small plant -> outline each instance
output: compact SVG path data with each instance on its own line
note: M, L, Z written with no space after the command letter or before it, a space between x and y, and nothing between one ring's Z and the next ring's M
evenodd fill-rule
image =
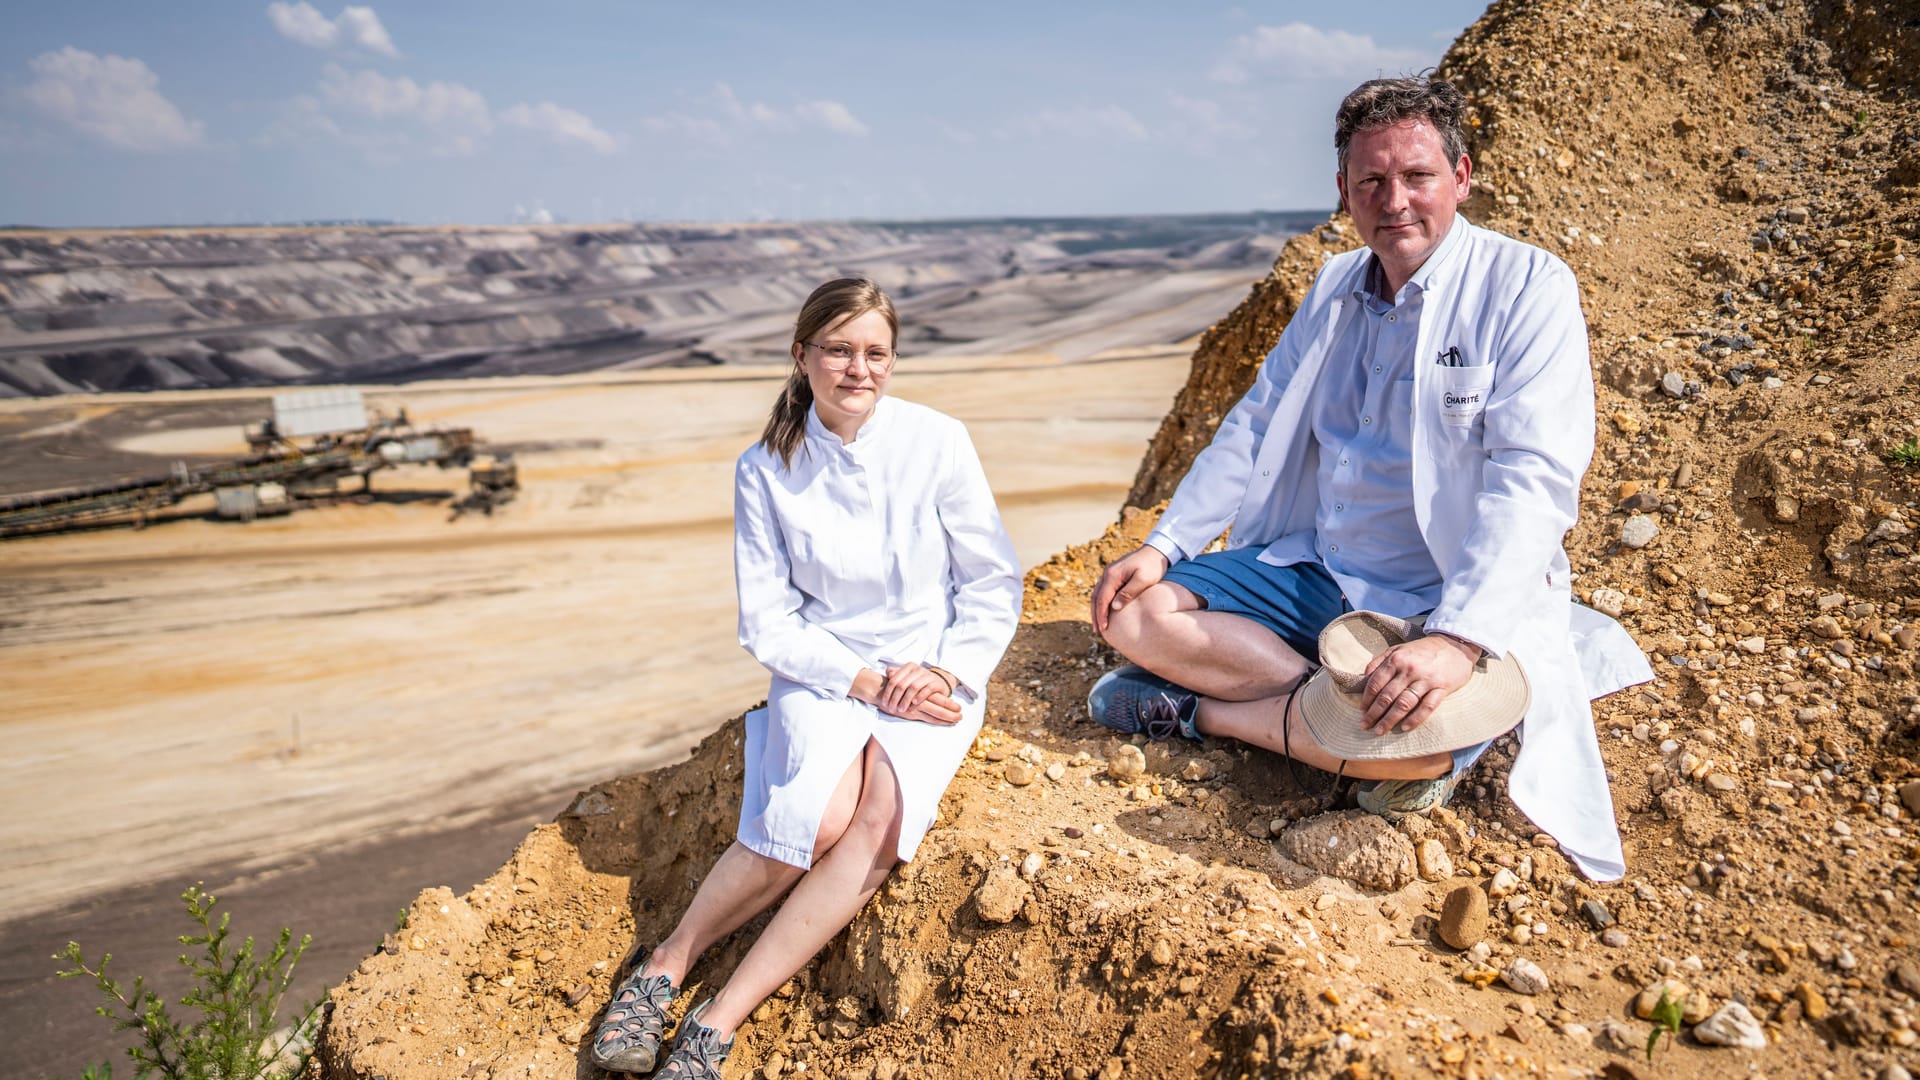
M1650 1033L1646 1047L1647 1058L1650 1063L1653 1059L1654 1051L1663 1032L1668 1036L1669 1046L1680 1030L1683 1016L1682 1000L1671 999L1667 991L1663 988L1660 998L1652 1011L1653 1029Z
M1910 437L1907 441L1894 447L1889 454L1889 459L1896 465L1909 468L1920 467L1920 437Z
M112 954L102 954L97 966L87 964L80 945L73 941L55 958L71 965L58 973L61 978L90 977L107 1000L95 1012L113 1021L115 1030L136 1032L140 1041L126 1050L134 1064L136 1080L159 1076L173 1080L276 1080L294 1075L306 1064L282 1065L281 1056L318 1014L311 1008L285 1034L275 1037L276 1017L298 961L312 940L306 935L295 945L291 930L282 929L266 957L257 959L253 937L246 938L236 949L231 943L226 912L215 922L211 914L218 899L195 884L181 895L191 919L200 931L178 937L180 944L200 947L200 955L181 954L178 962L192 974L193 983L177 1004L198 1011L199 1019L187 1025L172 1018L166 1001L136 977L130 989L107 973ZM89 1067L81 1080L111 1080L111 1065Z

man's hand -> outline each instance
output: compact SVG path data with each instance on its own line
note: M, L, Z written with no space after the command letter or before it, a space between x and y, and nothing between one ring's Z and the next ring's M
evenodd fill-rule
M1364 691L1367 702L1363 725L1376 734L1413 730L1425 722L1452 691L1467 683L1482 652L1478 646L1437 632L1391 647L1370 663Z
M1104 635L1111 612L1123 607L1148 588L1162 579L1171 564L1166 556L1153 547L1144 545L1108 566L1096 584L1092 598L1091 620L1097 633Z

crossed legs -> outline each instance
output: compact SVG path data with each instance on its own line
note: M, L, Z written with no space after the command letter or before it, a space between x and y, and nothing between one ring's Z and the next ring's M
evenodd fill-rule
M803 870L756 853L736 842L719 858L673 932L656 947L643 966L648 975L666 974L677 987L705 950L788 894L785 902L708 1007L702 1022L726 1037L767 997L795 973L850 921L884 881L896 863L902 810L898 780L885 753L872 739L837 785L816 838L814 866Z
M1174 582L1160 581L1110 615L1105 640L1130 661L1201 695L1194 725L1202 734L1232 738L1279 753L1286 753L1305 764L1331 772L1339 769L1343 761L1316 744L1296 708L1288 708L1291 697L1312 666L1277 634L1254 620L1235 614L1207 610L1190 590ZM1345 762L1344 774L1360 779L1430 779L1444 776L1452 767L1451 756L1443 753L1398 760Z

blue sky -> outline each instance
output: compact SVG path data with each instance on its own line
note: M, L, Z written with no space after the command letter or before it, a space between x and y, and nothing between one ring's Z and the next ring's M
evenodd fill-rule
M1366 4L1067 3L1039 0L932 5L592 2L235 3L68 2L10 6L0 25L0 222L68 226L376 218L425 223L497 223L531 219L679 221L1086 214L1325 208L1333 205L1331 110L1358 80L1428 67L1485 6L1478 0L1379 0Z

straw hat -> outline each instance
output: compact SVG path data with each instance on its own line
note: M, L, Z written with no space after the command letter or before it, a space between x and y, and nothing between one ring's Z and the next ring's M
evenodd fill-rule
M1353 611L1336 618L1318 636L1322 666L1298 693L1302 717L1316 742L1331 753L1354 760L1400 759L1453 750L1487 741L1514 728L1526 713L1531 695L1525 672L1512 656L1496 659L1482 655L1467 684L1451 692L1429 718L1416 729L1377 735L1364 728L1366 668L1369 663L1388 648L1421 636L1421 618L1407 621L1368 611Z

